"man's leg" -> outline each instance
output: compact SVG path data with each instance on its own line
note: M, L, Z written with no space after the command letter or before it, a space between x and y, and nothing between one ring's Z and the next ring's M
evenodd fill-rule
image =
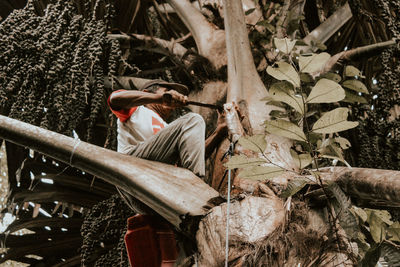
M189 113L179 118L170 124L155 135L148 139L144 142L136 146L127 148L124 153L138 157L170 164L175 164L179 158L183 167L188 169L200 177L204 177L205 173L204 153L205 151L205 124L203 119L199 114L193 113Z

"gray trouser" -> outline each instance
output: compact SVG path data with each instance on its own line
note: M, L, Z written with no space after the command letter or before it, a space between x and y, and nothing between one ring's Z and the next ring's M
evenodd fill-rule
M174 164L179 160L182 166L190 170L199 177L204 177L205 173L205 123L203 119L199 114L193 113L189 113L174 121L166 127L159 131L159 132L143 142L135 146L127 147L124 151L124 153L141 158L170 164Z
M170 164L174 164L179 160L182 166L190 170L199 177L204 177L205 173L205 123L203 119L199 114L193 113L189 113L174 121L170 124L148 139L141 143L135 146L130 146L124 149L123 153L141 158ZM154 212L134 197L122 189L120 193L130 207L138 213L145 214L153 214Z

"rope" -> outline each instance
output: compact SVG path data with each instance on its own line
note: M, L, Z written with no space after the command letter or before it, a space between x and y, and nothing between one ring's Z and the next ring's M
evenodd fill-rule
M72 160L75 152L77 148L81 142L81 140L80 139L76 139L73 149L71 153L71 155L69 161L69 165L72 166L73 166L72 164Z
M231 169L229 169L228 172L228 187L227 204L226 231L225 253L225 267L228 267L229 246L229 223L230 207L231 187ZM230 145L229 150L229 155L232 156L234 149L234 144L233 141Z

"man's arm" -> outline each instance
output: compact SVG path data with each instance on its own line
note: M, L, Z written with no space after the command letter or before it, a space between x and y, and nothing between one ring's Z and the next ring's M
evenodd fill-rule
M110 97L110 104L111 108L115 110L126 109L130 109L130 108L148 104L162 104L175 107L182 106L186 105L187 97L173 90L167 91L165 88L154 93L143 91L133 91L135 90L120 91L112 93ZM166 92L171 97L165 98L164 96Z
M129 109L133 107L154 103L163 103L162 98L163 94L145 92L143 91L135 91L121 91L112 93L110 97L110 105L112 109L116 110L125 109Z
M214 150L227 136L228 132L227 125L225 121L225 116L220 114L219 113L218 117L216 129L214 131L205 141L205 158L208 158Z

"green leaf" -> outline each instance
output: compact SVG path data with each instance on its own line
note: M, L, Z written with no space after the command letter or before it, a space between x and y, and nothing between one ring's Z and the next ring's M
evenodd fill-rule
M266 126L266 131L273 134L286 137L295 140L301 141L305 141L307 140L305 135L303 131L296 125L288 121L280 119L276 120L270 121L265 122Z
M278 167L268 166L254 166L254 167L246 169L245 169L238 174L241 178L257 180L264 180L270 178L276 177L284 172L284 169Z
M324 79L320 79L312 89L306 101L308 103L332 103L340 101L345 98L345 92L343 88L337 83L331 80L323 78Z
M249 158L244 155L235 155L231 157L228 162L225 163L224 166L229 169L244 168L246 168L262 164L266 163L266 161L260 158Z
M369 94L368 90L364 84L361 81L354 79L350 80L347 80L342 83L343 86L354 91L363 93L368 94Z
M342 149L347 149L351 147L351 145L350 141L345 138L341 137L337 137L333 139L335 140L335 142L339 144Z
M292 50L296 43L296 40L293 40L293 41L288 38L274 38L274 43L276 48L280 51L285 54L289 54Z
M263 153L265 150L267 146L267 143L265 139L265 135L254 135L252 136L244 137L240 137L239 141L238 141L240 145L247 149L251 150L257 153Z
M363 222L366 222L368 218L368 216L366 212L365 213L364 209L356 207L357 206L352 206L351 209Z
M306 167L310 164L311 164L313 159L309 153L302 154L298 154L297 152L292 149L291 148L290 153L296 165L299 169L302 169Z
M393 241L400 242L400 223L397 221L396 221L387 229L387 233L389 240Z
M255 8L250 8L252 9L248 9L245 13L246 16L254 12L255 10Z
M369 216L374 215L378 217L383 222L389 225L392 225L393 223L393 221L391 219L391 214L386 210L380 210L370 209L366 209L366 211ZM367 219L370 220L370 219L371 218Z
M284 81L273 84L269 91L269 92L271 96L274 101L280 101L287 104L293 108L298 112L301 114L304 114L304 106L303 99L300 95L296 95L293 89L293 87L291 83Z
M351 168L351 165L345 160L343 159L345 158L331 155L321 155L322 158L330 159L335 160L337 160L343 163L348 167Z
M345 90L346 97L343 100L343 102L352 103L357 103L366 104L368 103L366 99L358 94L348 90Z
M311 53L313 54L308 54L300 55L299 60L299 62L300 72L311 73L313 73L321 71L324 66L329 59L330 59L330 55L328 53L322 52L324 53L317 54Z
M318 151L322 154L320 156L324 158L335 160L337 160L343 162L346 166L351 167L344 158L342 149L335 142L334 144L334 139L330 138L326 139L325 139L319 147Z
M339 83L342 79L340 75L336 73L334 73L328 72L321 76L321 78L325 78L336 82Z
M300 85L300 78L293 66L285 62L277 62L272 66L268 66L266 72L273 77L278 80L283 80L288 81L294 85L295 87L299 87Z
M276 110L272 110L269 114L270 117L274 119L281 118L287 118L287 111Z
M368 214L368 221L370 228L370 232L373 239L376 243L378 243L384 240L386 236L385 232L388 227L388 225L394 223L390 221L390 214L386 211L382 210L378 210L366 209L366 213Z
M274 33L275 31L275 27L266 20L263 20L258 22L257 21L256 25L265 27L270 33Z
M313 77L310 74L306 73L300 73L300 80L306 83L310 83L314 81Z
M287 186L285 190L283 190L280 196L280 197L285 198L287 198L294 195L307 185L308 181L308 180L299 178L301 179L295 179L290 181Z
M348 77L353 77L357 76L362 77L361 73L362 72L355 67L350 65L349 65L347 66L346 66L344 71L344 75Z
M358 126L358 122L351 121L347 121L348 113L349 109L341 107L333 110L324 114L313 126L312 131L318 133L333 133L347 130Z

